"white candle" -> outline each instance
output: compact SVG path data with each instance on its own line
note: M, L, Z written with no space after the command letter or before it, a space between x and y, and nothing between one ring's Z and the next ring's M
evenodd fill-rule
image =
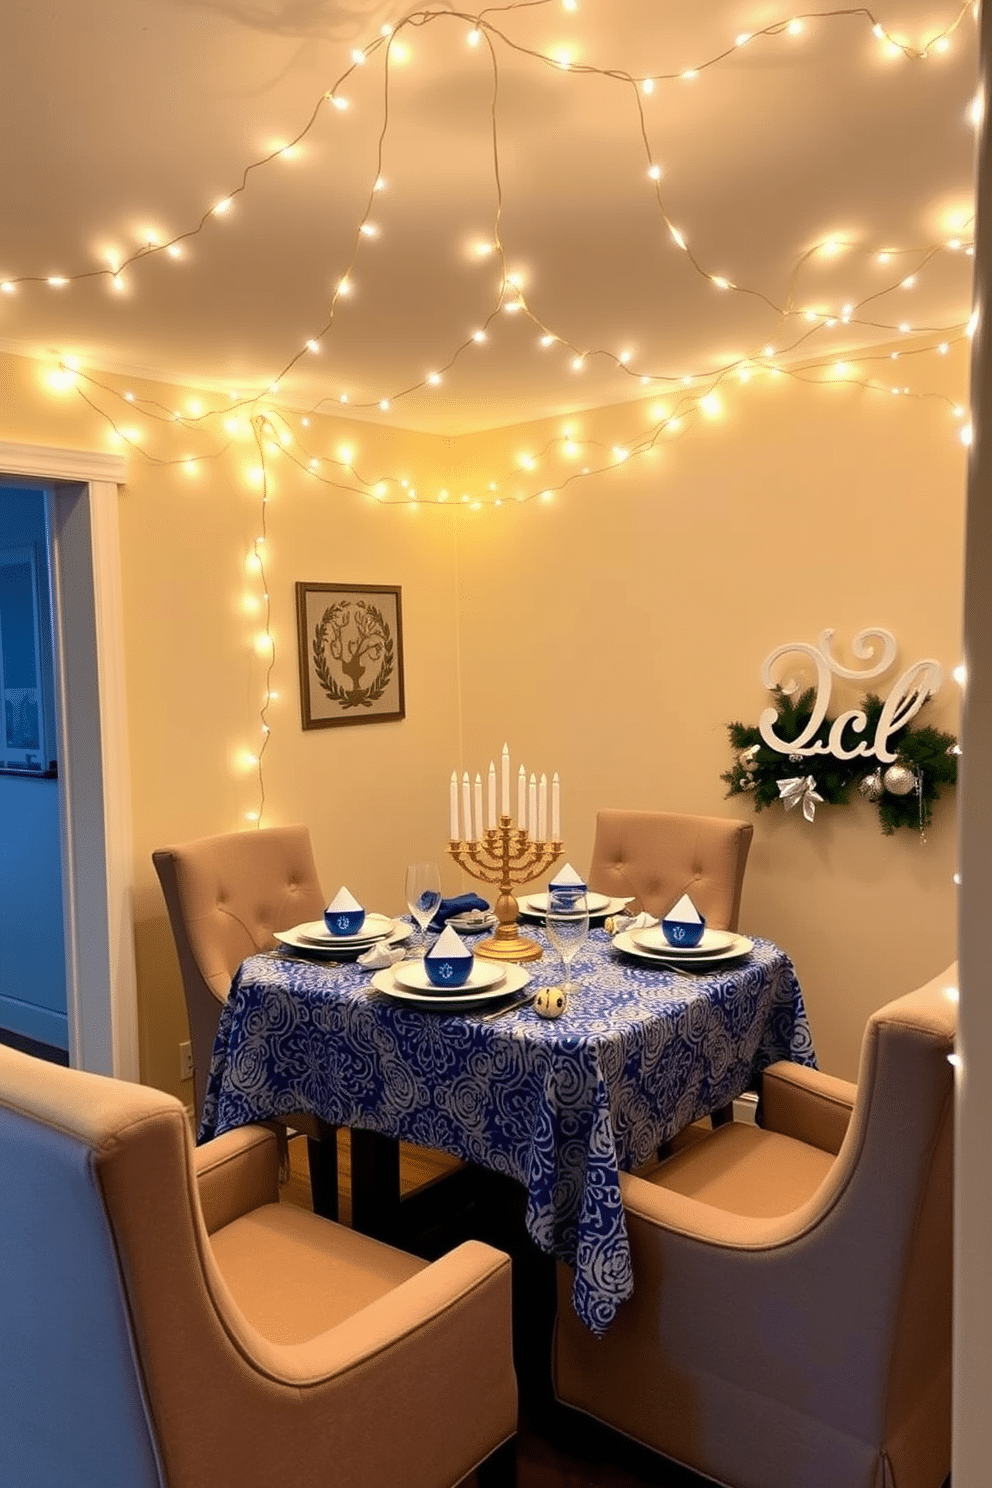
M489 829L494 829L496 825L496 776L494 764L491 760L488 775L488 816L487 825Z
M504 742L501 759L501 813L508 816L510 812L510 759L508 747Z
M528 791L528 809L527 830L531 839L535 839L537 831L537 784L535 775L532 773L529 778Z
M553 775L551 790L551 835L552 841L557 842L561 841L560 830L560 788L558 772Z
M475 778L474 789L475 841L481 841L484 834L483 809L483 795L481 775L477 773Z
M459 839L458 808L458 792L457 775L454 770L451 775L450 790L450 837L453 842Z
M462 787L462 818L466 841L471 838L471 790L468 772L463 772Z
M526 774L523 765L520 765L518 775L517 806L517 828L522 829L526 827Z
M548 807L548 786L546 774L541 774L538 790L538 839L543 842L547 841Z

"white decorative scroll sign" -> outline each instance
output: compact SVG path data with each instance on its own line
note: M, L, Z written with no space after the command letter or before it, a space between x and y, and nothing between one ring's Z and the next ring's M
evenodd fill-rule
M862 683L875 679L891 668L896 657L896 638L888 631L870 627L858 633L851 646L855 657L868 663L862 670L846 667L831 654L832 628L822 631L817 645L801 642L784 643L770 653L762 665L762 685L791 695L800 689L798 682L776 683L775 666L784 655L800 655L814 667L816 695L812 715L800 735L794 740L781 739L773 730L779 716L774 707L763 711L757 724L765 745L785 755L804 757L826 755L843 760L873 756L884 765L896 761L896 754L889 746L889 738L907 724L943 683L943 668L933 659L920 660L906 669L892 687L882 709L873 738L859 738L849 747L845 746L844 734L863 735L868 724L865 712L853 708L839 715L831 726L827 742L814 738L828 714L833 676Z

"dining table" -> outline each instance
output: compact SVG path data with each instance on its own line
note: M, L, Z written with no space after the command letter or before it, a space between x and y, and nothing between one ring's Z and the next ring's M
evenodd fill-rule
M816 1065L800 984L789 956L770 940L755 937L747 954L695 967L621 949L606 927L594 927L572 965L573 988L562 1016L543 1019L532 1004L507 1007L496 989L476 1004L457 1006L389 994L389 973L374 973L356 962L323 959L283 945L248 957L237 972L220 1018L199 1135L200 1142L236 1127L305 1111L327 1123L435 1149L516 1180L526 1190L526 1229L535 1245L573 1269L572 1303L579 1318L596 1334L604 1333L634 1286L619 1176L648 1162L671 1137L742 1095L765 1066L780 1059ZM528 993L561 983L561 962L535 923L526 928L546 953L513 973L529 977Z

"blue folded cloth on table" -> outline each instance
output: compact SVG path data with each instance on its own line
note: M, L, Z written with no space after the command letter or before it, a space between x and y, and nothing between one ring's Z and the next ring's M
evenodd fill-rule
M487 901L472 891L449 899L442 899L433 919L429 922L428 931L440 932L450 918L473 910L487 911L491 908Z

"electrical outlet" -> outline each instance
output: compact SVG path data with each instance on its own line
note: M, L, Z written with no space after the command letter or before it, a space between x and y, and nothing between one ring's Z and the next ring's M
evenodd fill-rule
M187 1041L179 1044L179 1055L180 1079L189 1079L193 1077L194 1071L194 1066L191 1042Z

